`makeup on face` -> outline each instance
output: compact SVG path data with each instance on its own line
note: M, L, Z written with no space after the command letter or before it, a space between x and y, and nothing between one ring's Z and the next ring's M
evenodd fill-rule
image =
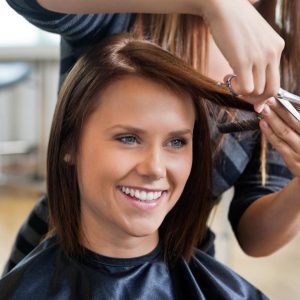
M96 248L104 242L110 244L112 250L117 243L119 249L122 241L144 239L136 251L145 245L156 245L158 241L158 230L165 217L177 202L183 190L189 176L192 164L192 148L193 128L195 120L194 106L191 99L172 91L161 84L141 77L130 76L113 83L99 94L99 107L91 114L83 128L77 162L79 186L81 195L81 206L83 227L88 240L93 242ZM101 253L108 255L113 253Z

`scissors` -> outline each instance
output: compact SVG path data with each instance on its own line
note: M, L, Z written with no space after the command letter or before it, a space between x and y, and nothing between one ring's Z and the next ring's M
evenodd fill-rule
M300 122L300 115L298 111L292 104L296 104L300 105L300 97L285 90L281 88L280 88L277 94L274 98L278 101ZM225 86L230 93L234 96L238 96L233 90L232 88L231 81L236 75L231 74L224 76L224 82L218 82L217 84L221 86Z
M300 97L285 90L281 88L280 88L276 96L275 95L275 99L281 103L300 123L300 115L296 108L291 103L300 105Z

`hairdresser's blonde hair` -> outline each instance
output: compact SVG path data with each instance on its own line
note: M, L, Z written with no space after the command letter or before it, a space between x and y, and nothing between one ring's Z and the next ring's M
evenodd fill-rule
M202 18L198 16L173 14L160 15L152 14L147 15L143 14L139 14L136 19L133 30L135 34L145 37L177 56L202 73L205 73L207 68L206 58L207 48L208 29Z

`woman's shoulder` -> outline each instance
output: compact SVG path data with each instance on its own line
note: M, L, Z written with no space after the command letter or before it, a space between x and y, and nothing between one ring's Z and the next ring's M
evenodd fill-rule
M57 254L59 252L59 248L56 242L55 238L51 237L43 242L29 254L12 270L0 280L0 288L1 292L0 296L0 300L17 299L26 299L31 297L34 299L45 299L46 293L50 279L54 271L54 265Z
M251 300L268 299L263 293L235 272L212 257L197 248L191 260L189 263L182 261L180 269L181 282L186 281L187 286L189 286L189 292L194 294L189 296L194 299L202 299L202 298L196 295L202 295L203 299L245 299ZM194 288L190 288L192 284Z
M65 258L55 239L51 238L42 243L39 247L23 260L9 273L0 281L1 300L20 299L32 299L65 298L80 295L84 298L87 294L92 295L101 295L103 299L110 299L113 290L117 291L119 295L128 295L128 290L130 286L130 294L136 295L141 293L140 286L144 286L142 294L147 299L152 295L160 295L160 299L169 299L175 294L178 298L191 299L267 299L263 294L240 276L205 253L197 249L190 263L181 260L175 267L168 268L156 252L152 252L150 262L148 258L143 262L138 261L138 266L129 267L127 261L126 266L115 260L116 269L112 267L112 262L101 259L96 265L94 256L89 258L94 260L93 268L86 264L87 268L79 264ZM103 272L94 272L95 268L99 269L99 263L107 265L101 268ZM139 278L139 287L137 284L135 278ZM137 263L135 259L134 265Z

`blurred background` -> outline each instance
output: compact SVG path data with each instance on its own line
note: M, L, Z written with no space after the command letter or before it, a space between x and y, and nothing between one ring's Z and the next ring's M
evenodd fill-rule
M1 273L15 238L16 233L41 194L45 192L45 156L49 129L57 95L59 59L59 40L57 36L40 31L30 24L8 7L5 1L0 1L0 8L0 271ZM266 258L251 258L242 253L234 238L227 219L228 205L232 196L233 190L229 190L210 218L210 223L217 234L217 258L232 268L262 290L272 299L286 299L293 300L300 299L300 288L298 288L300 281L300 238L296 239L287 246L270 257Z

